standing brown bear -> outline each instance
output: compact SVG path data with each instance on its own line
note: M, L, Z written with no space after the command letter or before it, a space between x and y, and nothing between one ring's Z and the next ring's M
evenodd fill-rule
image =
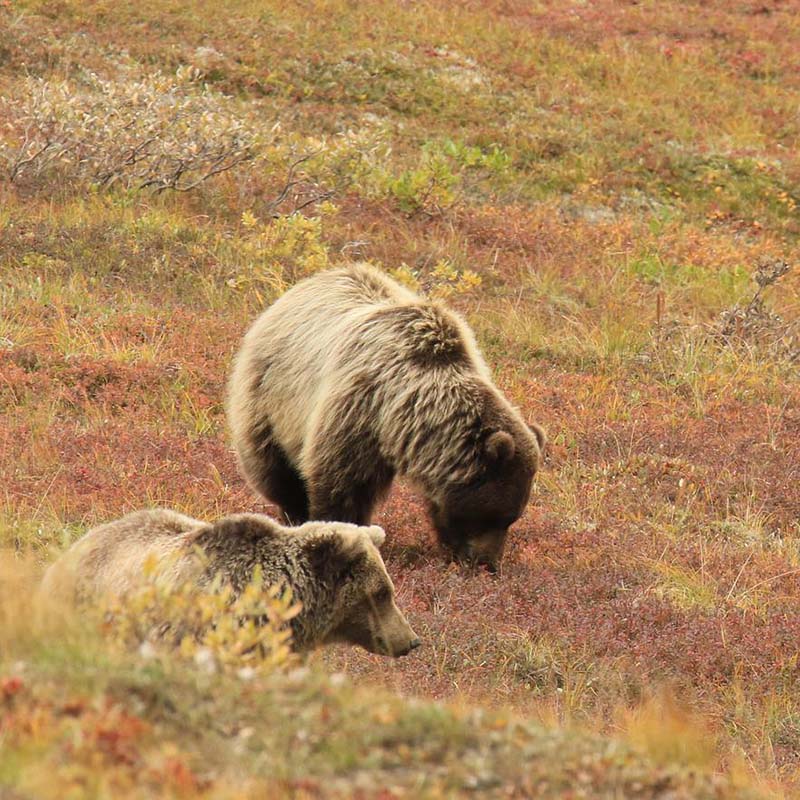
M310 519L367 523L378 500L386 494L395 475L406 477L423 492L441 542L456 556L495 568L500 560L509 526L520 517L527 503L546 437L538 425L529 426L496 388L469 328L461 318L441 305L418 296L367 264L321 272L299 283L263 312L247 333L235 364L229 387L228 414L235 446L245 475L255 490L279 505L294 524Z

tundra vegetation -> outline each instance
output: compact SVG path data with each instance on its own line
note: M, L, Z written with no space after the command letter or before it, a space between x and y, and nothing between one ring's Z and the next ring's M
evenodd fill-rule
M2 796L225 797L333 797L787 797L800 790L800 154L800 15L795 2L581 2L324 0L302 3L67 0L0 0L0 767ZM245 487L230 449L221 402L231 356L248 324L266 304L307 273L362 258L461 311L471 323L502 390L550 435L549 453L527 512L512 532L498 577L444 563L419 501L407 487L397 487L374 520L388 531L384 556L403 608L425 646L398 664L345 647L316 654L308 665L293 664L280 629L290 608L268 595L273 622L263 631L227 626L169 652L148 638L147 618L164 605L208 619L225 617L225 592L198 601L147 593L124 608L76 620L30 592L44 564L90 527L134 508L162 504L204 519L247 510L271 511Z

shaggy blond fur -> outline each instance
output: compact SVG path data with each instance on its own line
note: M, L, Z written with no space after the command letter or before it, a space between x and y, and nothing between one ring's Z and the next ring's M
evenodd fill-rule
M419 486L434 508L447 506L449 489L496 480L519 488L496 499L516 506L503 508L499 522L516 518L524 506L544 439L540 428L531 429L495 387L467 323L443 306L419 297L368 265L358 265L318 274L296 285L262 314L247 333L231 376L227 408L233 439L243 472L255 490L280 504L291 519L339 519L362 524L368 522L375 503L385 493L395 475L404 475Z
M286 528L267 516L251 514L232 515L210 524L166 509L138 511L89 531L52 565L43 579L42 591L50 595L75 594L83 598L125 594L144 584L146 561L155 559L157 581L176 586L191 580L203 588L219 573L238 595L251 580L255 566L260 565L265 585L287 584L303 608L292 624L294 646L300 650L335 641L348 641L380 654L403 655L420 643L394 600L394 587L377 548L385 541L381 527L360 527L344 523L308 523L298 528ZM205 553L205 560L199 557L198 548Z

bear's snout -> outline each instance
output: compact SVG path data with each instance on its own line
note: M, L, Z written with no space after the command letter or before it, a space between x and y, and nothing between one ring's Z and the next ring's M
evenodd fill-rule
M388 612L375 620L377 633L373 638L373 652L394 657L398 657L406 655L421 645L421 640L393 601Z
M411 651L421 646L421 639L417 638L408 643L408 647L401 652L397 652L395 655L396 657L400 657L408 655Z
M447 542L454 558L458 561L472 567L485 567L489 573L495 574L498 570L503 554L508 531L506 529L484 532L456 542Z
M407 645L399 649L393 649L387 647L386 654L396 657L401 657L409 654L413 650L417 649L422 644L421 640L417 637L408 642Z

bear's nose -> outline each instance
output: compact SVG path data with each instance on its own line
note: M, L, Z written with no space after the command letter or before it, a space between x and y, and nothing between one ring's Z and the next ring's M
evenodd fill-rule
M409 651L412 650L416 649L422 645L421 641L419 638L415 638L410 642L409 647Z

